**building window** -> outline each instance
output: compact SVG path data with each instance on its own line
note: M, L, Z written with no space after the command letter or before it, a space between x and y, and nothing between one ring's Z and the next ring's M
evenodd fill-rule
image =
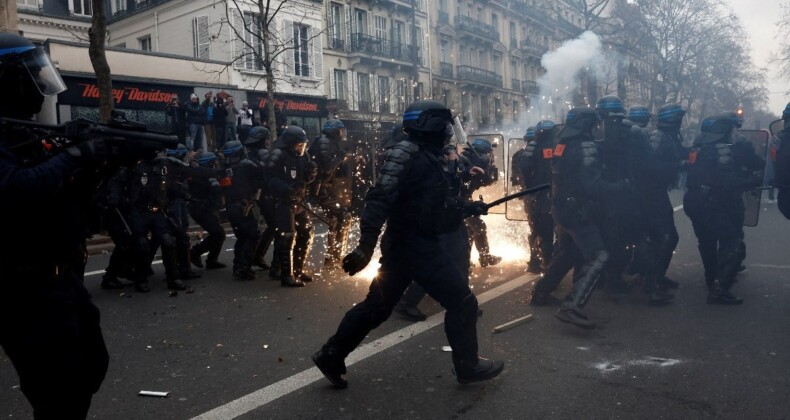
M408 101L407 93L408 93L407 85L407 81L404 79L399 79L396 84L396 95L397 107L395 112L400 113L404 112Z
M294 47L293 51L294 61L294 75L307 77L310 75L309 62L309 45L308 26L297 24L293 24L293 33Z
M358 73L357 81L358 89L358 109L361 111L371 111L371 99L370 78L369 74L363 73Z
M380 39L387 39L387 18L380 16L375 16L374 24L375 26L375 36Z
M22 6L32 7L36 7L36 9L39 5L39 0L16 0L17 5Z
M330 10L329 32L330 46L333 49L344 50L344 40L343 5L335 3L331 3Z
M440 62L444 63L448 63L447 50L448 52L448 42L446 41L441 41L440 44Z
M143 51L152 51L152 47L151 36L149 35L138 39L139 41L140 49Z
M258 30L260 26L260 16L255 13L246 12L242 15L234 14L235 24L237 31L244 39L235 39L234 67L250 70L263 70L263 55L264 55L262 38L259 34Z
M354 33L359 34L367 34L367 11L360 9L355 9Z
M111 12L115 15L120 15L125 13L126 11L126 0L113 0L111 3Z
M81 15L85 15L89 16L92 15L92 0L71 0L70 3L71 9L74 14Z
M404 22L398 21L393 21L392 26L392 42L399 44L404 44L404 40L405 26Z
M379 105L381 113L387 113L391 112L389 104L390 104L390 98L391 94L390 85L390 80L388 77L380 76L378 79L378 85Z
M114 46L116 48L127 48L126 46L126 42L121 42L123 43L120 43Z
M333 95L334 99L347 100L346 89L347 84L346 79L346 71L344 70L334 69L334 74Z

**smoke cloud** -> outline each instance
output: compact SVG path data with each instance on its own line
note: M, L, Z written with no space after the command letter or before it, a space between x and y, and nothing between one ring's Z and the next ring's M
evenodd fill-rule
M571 106L574 93L578 90L580 82L580 72L588 68L596 69L601 66L601 60L603 60L602 42L598 35L591 31L586 31L577 38L566 42L556 50L546 53L542 58L541 63L546 72L537 81L540 92L536 103L532 104L531 119L539 120L545 118L552 119L559 122Z

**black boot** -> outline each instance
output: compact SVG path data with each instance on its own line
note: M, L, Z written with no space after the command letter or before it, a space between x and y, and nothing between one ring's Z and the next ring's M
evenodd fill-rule
M455 371L458 382L464 384L489 380L494 378L500 374L504 368L504 362L500 361L491 361L480 357L477 361L469 363L463 362L459 362L455 364Z
M336 352L331 348L325 347L312 355L312 360L326 378L336 387L342 389L348 388L348 382L341 376L346 374L347 370L343 358L336 354Z
M588 319L586 315L580 308L566 302L554 315L557 319L563 322L572 324L580 328L587 329L594 329L597 325Z
M256 275L254 271L250 268L241 268L233 271L233 276L236 280L247 281L251 281L256 279Z
M103 277L101 284L101 288L107 290L115 290L122 289L124 286L122 282L114 275L107 273Z
M183 281L177 278L167 278L166 280L168 289L173 290L187 290L187 286L183 283Z
M482 268L495 265L500 263L502 260L502 258L498 256L494 256L489 254L483 254L485 255L480 255L479 261Z
M544 293L533 291L531 299L529 304L533 306L558 306L562 304L562 300L557 298L549 293Z
M203 268L204 266L202 262L202 259L200 249L196 246L191 249L190 254L191 263L197 267L199 268Z
M729 291L729 287L727 287L717 280L714 282L713 286L709 292L707 299L708 304L736 305L743 304L743 299L734 295Z
M150 292L150 290L149 285L147 280L139 280L134 283L135 290L140 293L146 293Z
M215 260L207 260L205 264L206 269L209 270L219 269L227 267L227 265L223 263L219 262Z
M284 233L279 236L275 245L275 249L280 268L280 276L281 286L286 287L303 287L306 285L302 281L294 277L293 264L293 249L295 242L295 235L292 233Z
M660 279L653 275L648 277L646 280L646 285L649 297L648 304L654 306L663 305L671 302L674 296L668 292L666 287Z

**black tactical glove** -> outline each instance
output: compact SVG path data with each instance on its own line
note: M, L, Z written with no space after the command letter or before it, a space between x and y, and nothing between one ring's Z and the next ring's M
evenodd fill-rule
M488 215L488 207L486 203L482 201L474 201L464 205L464 216L473 216Z
M77 158L84 163L96 163L104 161L107 157L109 151L106 142L102 139L92 139L67 148L66 152Z
M360 244L350 253L343 258L342 265L343 270L352 276L359 272L367 266L371 260L374 248L366 245Z

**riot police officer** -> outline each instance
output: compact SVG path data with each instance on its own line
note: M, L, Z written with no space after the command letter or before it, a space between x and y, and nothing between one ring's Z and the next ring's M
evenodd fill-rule
M462 190L465 199L470 200L476 190L482 187L494 184L498 178L498 169L494 164L492 144L487 139L477 138L472 141L470 146L463 151L461 155L468 167L478 167L484 171L474 173L468 172ZM473 244L478 250L480 264L483 268L501 263L502 257L491 255L487 234L487 226L480 216L476 215L464 219L470 241L470 249Z
M465 207L470 214L482 214L486 208L479 204L466 206L451 197L451 189L440 160L444 146L452 136L452 117L449 109L437 102L423 100L411 104L404 113L403 126L408 135L408 141L400 142L387 151L380 177L368 194L360 223L361 237L358 245L343 261L343 269L353 276L370 262L384 223L387 227L381 240L382 265L365 300L346 313L336 332L312 358L323 374L338 388L345 388L348 382L342 377L346 372L344 360L361 342L369 332L387 319L406 288L413 281L417 282L446 309L445 329L451 348L457 379L461 384L491 379L501 373L505 364L479 358L476 329L478 302L466 282L466 278L439 243L438 235L456 230L462 222Z
M742 230L745 209L742 197L743 192L760 185L762 181L762 174L757 172L765 165L749 143L734 141L735 129L741 126L740 118L733 112L707 117L702 122L700 135L695 140L688 159L687 192L684 197L684 210L692 222L704 268L705 279L709 292L707 299L708 304L741 304L743 299L734 295L730 291L743 259Z
M189 180L189 187L191 198L189 205L190 214L197 224L207 231L207 236L191 248L191 262L196 266L210 270L223 268L227 265L218 261L226 236L225 231L220 222L219 211L224 205L222 189L217 178L194 177ZM215 153L208 151L204 151L195 157L196 164L202 167L212 169L216 167L218 160ZM205 264L201 261L203 253L208 253Z
M322 135L311 148L311 157L318 167L318 175L316 181L318 203L332 219L333 223L327 235L327 253L324 264L329 268L339 268L340 260L345 249L352 221L351 214L354 164L352 154L347 142L345 125L339 119L328 119L322 127Z
M275 149L270 152L266 162L267 187L275 199L274 214L276 231L274 252L280 272L281 285L285 287L302 287L313 278L305 272L304 265L311 246L313 235L312 223L304 203L308 190L308 185L315 181L318 168L306 153L307 137L303 129L296 126L288 126L277 141Z
M551 206L550 191L543 191L536 194L529 195L524 197L524 202L530 228L528 240L530 248L530 260L528 264L528 271L535 273L545 272L553 256L554 226L550 210ZM555 122L548 120L542 120L536 124L534 138L528 142L514 170L518 175L521 182L520 186L526 189L551 183L551 159L553 155Z
M84 204L74 199L84 193L71 181L76 174L93 168L103 160L107 148L101 140L90 140L54 153L43 146L41 138L31 130L4 121L0 127L0 229L9 239L0 243L0 280L4 286L0 298L0 343L19 375L21 390L32 406L36 419L86 418L93 394L98 391L108 367L108 355L100 327L99 312L82 282L85 253L85 228L79 215ZM0 117L29 120L40 111L45 98L65 91L65 85L44 51L25 38L9 33L0 33L0 86L12 99L0 103Z
M266 225L265 229L261 234L253 261L253 265L257 266L263 269L267 269L271 268L265 261L265 256L274 239L275 235L274 198L269 192L263 183L260 197L257 201L260 213ZM247 153L250 160L263 169L265 168L265 163L269 153L268 146L270 136L270 132L266 127L260 126L256 126L250 130L244 144L247 149Z
M626 290L628 287L623 280L622 276L632 256L631 250L644 236L643 215L641 214L636 193L632 188L610 193L604 192L605 197L598 201L599 206L595 209L609 256L603 279L608 290L616 292ZM637 156L644 132L625 118L625 109L619 97L611 95L602 97L597 103L596 108L602 120L603 136L600 146L601 175L605 181L615 183L633 179L637 171L636 166Z
M665 276L679 238L674 221L674 211L667 191L676 184L682 161L686 158L683 147L680 127L685 113L680 104L673 103L662 106L658 112L657 129L648 136L637 162L639 169L635 174L635 185L645 223L646 234L645 239L637 248L637 254L641 256L640 260L645 262L642 272L651 295L651 302L660 302L666 298L666 288L678 288L678 283Z
M510 181L512 186L517 187L522 186L522 175L519 169L519 163L523 157L526 147L531 141L535 139L536 131L536 127L532 126L533 127L528 127L523 138L525 142L524 147L516 151L511 158L510 169L511 177Z
M776 154L774 165L774 185L778 188L777 205L780 211L786 218L790 219L790 103L788 103L782 114L783 128L777 135L780 141L779 148Z
M222 151L226 173L220 182L225 198L227 216L236 237L234 248L233 271L233 278L240 280L253 280L257 277L252 269L253 262L260 237L260 232L257 219L253 211L254 202L260 197L260 190L263 183L263 172L252 160L248 159L245 148L238 140L226 142L223 146Z
M570 323L582 328L590 329L596 326L582 310L589 298L609 258L609 254L601 234L600 221L595 215L595 209L602 205L600 201L615 194L621 193L630 188L630 181L609 182L603 179L598 144L593 140L592 129L602 121L598 112L585 106L570 109L566 117L566 125L558 135L558 142L552 153L552 169L551 212L557 226L558 238L555 254L544 277L535 285L535 294L549 295L572 267L576 269L574 286L562 306L555 315L560 321ZM581 268L580 260L585 264Z

